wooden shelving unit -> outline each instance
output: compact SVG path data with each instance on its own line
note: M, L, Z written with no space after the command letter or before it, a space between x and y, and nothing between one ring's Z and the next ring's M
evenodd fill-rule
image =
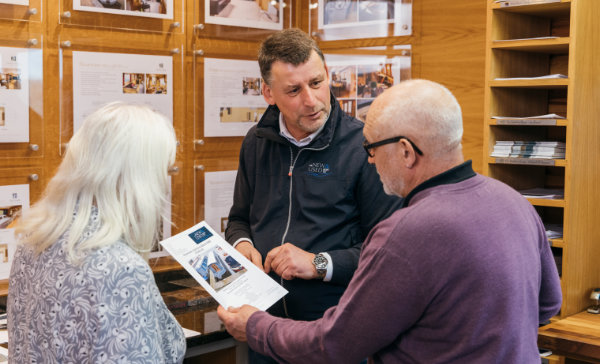
M487 19L485 103L484 108L484 159L483 173L506 183L518 190L532 188L564 188L564 198L558 200L528 199L536 208L545 223L562 224L564 238L549 241L560 269L563 301L559 318L575 314L585 309L590 303L588 298L592 288L600 286L600 226L595 213L600 206L600 108L600 38L594 35L600 34L600 0L564 0L557 2L518 4L509 0L501 3L488 0ZM490 157L495 143L500 140L545 141L560 141L566 144L566 158L558 160L533 160ZM557 113L566 117L550 125L537 125L533 123L499 123L493 116L522 117ZM567 78L538 78L550 74L561 74Z

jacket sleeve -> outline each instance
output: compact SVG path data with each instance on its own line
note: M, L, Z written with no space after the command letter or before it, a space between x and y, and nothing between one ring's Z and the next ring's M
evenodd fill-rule
M253 199L253 189L249 181L247 156L252 155L249 151L250 148L249 135L254 132L254 128L251 128L242 145L240 153L238 170L234 188L233 204L229 213L227 226L225 232L225 238L230 244L234 244L238 239L243 238L252 239L249 220L251 203Z
M330 251L326 252L332 257L333 265L333 272L331 283L347 285L350 281L357 267L363 241L374 226L380 221L390 216L396 209L400 208L402 202L402 198L388 195L384 192L382 184L374 166L368 163L365 157L360 173L357 185L355 191L355 199L357 202L360 213L360 236L356 237L356 243L348 249Z

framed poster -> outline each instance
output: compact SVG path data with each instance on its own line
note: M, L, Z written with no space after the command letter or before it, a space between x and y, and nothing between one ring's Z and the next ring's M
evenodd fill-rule
M245 136L248 130L260 120L268 105L263 97L261 89L261 77L257 61L208 58L204 58L204 137L231 136Z
M77 130L85 118L91 113L104 104L117 100L133 103L145 104L160 112L173 121L173 62L172 57L166 56L135 54L96 52L72 51L73 67L73 133Z
M29 69L30 65L29 56L30 49L24 48L0 47L0 143L18 143L29 142L29 87L30 73Z
M410 78L411 61L410 52L410 46L402 46L406 55L402 56L365 54L363 55L325 54L326 61L329 73L330 88L340 104L341 108L348 114L353 116L360 120L364 121L368 110L373 100L385 90L404 79Z
M73 0L73 10L92 12L115 14L123 15L147 17L169 19L173 19L173 0Z
M205 172L204 177L204 191L205 195L204 212L204 220L218 233L223 237L227 225L229 212L233 203L233 195L235 182L237 174L237 169L230 171L225 171Z
M403 36L412 34L412 0L318 0L318 2L309 6L311 33L323 40L331 40L365 38L397 36Z
M286 5L283 0L205 0L204 5L205 23L263 29L279 30L283 29L283 10Z
M1 185L0 188L0 279L8 279L13 258L16 248L16 240L14 234L13 224L18 216L30 207L29 185L23 184L21 185Z
M28 6L29 4L29 0L0 0L0 4L4 4L19 5Z

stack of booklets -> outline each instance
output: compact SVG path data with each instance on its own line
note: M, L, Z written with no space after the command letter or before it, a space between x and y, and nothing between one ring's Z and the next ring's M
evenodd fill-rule
M497 141L494 146L494 149L491 155L493 157L505 157L528 158L553 159L565 159L565 143L556 141Z
M524 189L517 191L527 198L550 199L560 199L564 198L564 189L544 188L532 188L530 189Z
M546 223L544 225L548 239L555 239L562 238L563 236L563 226L558 224L554 224Z

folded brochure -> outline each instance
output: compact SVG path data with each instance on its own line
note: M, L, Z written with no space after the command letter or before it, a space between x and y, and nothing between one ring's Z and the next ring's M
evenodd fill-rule
M160 242L164 249L185 268L216 301L225 308L242 306L247 303L261 310L265 310L287 294L287 290L262 271L229 244L204 221L178 234Z

